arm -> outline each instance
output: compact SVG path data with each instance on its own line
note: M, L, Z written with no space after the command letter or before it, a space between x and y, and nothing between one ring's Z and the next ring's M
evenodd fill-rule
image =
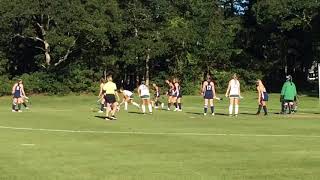
M12 94L14 94L17 84L13 84L15 85L12 87Z
M225 96L228 97L229 96L229 92L231 87L231 82L230 80L228 86Z
M101 97L102 96L103 88L102 84L100 84L100 91L98 97Z
M262 96L261 98L261 91L258 85L257 89L258 93L258 101L259 105L261 101Z
M207 86L207 82L204 82L202 88L201 94L204 95L206 84Z
M25 90L24 92L24 87L21 83L21 95L26 97Z
M238 80L239 86L239 88L238 93L240 98L242 98L241 93L241 89L240 82Z
M297 96L297 92L295 84L294 85L294 92L295 96Z
M281 94L282 97L285 93L286 87L286 83L284 83L282 87Z
M212 91L214 95L214 98L216 98L215 85L212 81L211 84L212 82Z

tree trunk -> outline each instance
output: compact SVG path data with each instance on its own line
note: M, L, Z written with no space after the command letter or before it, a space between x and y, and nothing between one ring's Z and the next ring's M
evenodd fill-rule
M146 59L146 69L145 78L146 84L148 87L150 82L150 78L149 73L150 75L149 69L150 55L150 49L148 49Z

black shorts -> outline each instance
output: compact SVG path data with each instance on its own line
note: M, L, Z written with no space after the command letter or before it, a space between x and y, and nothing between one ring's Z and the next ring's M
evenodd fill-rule
M204 99L213 99L214 95L212 91L206 91L204 95Z
M116 98L114 94L107 94L104 96L105 102L105 103L112 104L116 102Z
M285 98L284 102L286 103L290 103L295 101L293 100L286 100Z

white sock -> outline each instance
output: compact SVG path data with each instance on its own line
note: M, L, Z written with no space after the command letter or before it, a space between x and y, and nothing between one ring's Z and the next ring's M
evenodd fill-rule
M149 103L148 108L150 113L152 113L152 105L150 104Z
M239 109L239 105L235 105L235 114L238 115Z
M142 111L144 114L146 110L146 106L144 105L142 105Z
M233 105L231 103L229 106L229 115L232 115L233 109Z
M137 102L132 102L133 105L139 107L140 107L139 104L135 103Z
M128 108L128 102L123 103L125 104L125 108L124 108L127 112Z

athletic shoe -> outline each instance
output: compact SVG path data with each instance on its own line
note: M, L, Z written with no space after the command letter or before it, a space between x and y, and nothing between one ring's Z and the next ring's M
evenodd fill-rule
M212 113L212 116L216 115L214 114L216 113Z
M153 108L158 109L158 106L156 106Z
M27 107L24 109L29 110L29 107Z
M152 115L154 113L150 112L149 114Z
M104 111L99 110L98 113L103 113Z
M206 114L208 113L204 113L204 116L208 115Z
M18 112L22 112L22 110L18 110Z
M177 107L175 110L174 108L174 112L178 111Z
M238 117L237 113L235 116L236 117Z
M12 110L12 112L18 112L16 110Z
M182 112L182 109L178 109L177 111Z
M169 111L172 109L168 108L166 109Z
M110 120L116 120L118 119L114 116L109 117L112 119Z

